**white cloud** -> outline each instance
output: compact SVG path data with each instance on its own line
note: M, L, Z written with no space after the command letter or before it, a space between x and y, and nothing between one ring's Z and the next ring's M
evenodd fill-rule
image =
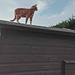
M41 12L49 7L50 7L50 4L52 4L55 0L37 0L36 4L37 3L38 8L40 13ZM49 6L48 5L49 5Z
M44 9L47 5L48 4L44 1L40 0L37 1L38 9L40 10Z
M70 1L61 13L52 15L53 16L48 16L47 14L43 15L40 14L40 11L42 14L45 10L45 8L46 10L48 6L49 8L51 4L55 1L57 0L35 0L37 1L33 0L30 1L28 0L28 4L27 1L23 0L24 1L20 0L19 1L17 0L11 0L13 1L7 0L2 1L4 0L0 0L0 2L2 5L0 5L0 7L2 11L0 11L1 16L0 19L7 20L8 20L8 21L12 19L14 15L14 9L18 7L28 7L29 5L29 7L34 4L37 4L39 10L35 12L33 19L33 23L34 25L47 26L54 25L62 21L67 19L73 15L71 14L75 15L75 1ZM24 22L25 20L25 19L21 19L20 22L24 23L26 22ZM3 2L4 4L4 5L2 8Z
M55 14L51 16L48 17L50 21L50 23L49 21L50 25L54 25L58 23L66 20L70 18L71 17L73 16L71 15L75 15L75 1L70 1L68 4L61 13L57 14Z
M11 0L6 0L9 4L17 6L16 5L18 4L13 0L9 1Z
M36 16L34 16L35 20L33 21L34 23L35 24L43 26L49 26L58 24L58 23L66 20L70 18L71 17L73 16L71 15L75 15L75 1L70 1L67 5L63 10L61 13L52 15L53 16L41 15L41 16L37 13L39 12L36 12ZM42 8L44 9L43 6Z
M0 10L1 18L0 19L7 20L8 20L8 19L10 16L10 11L8 10L13 9L10 7L17 5L14 1L15 0L9 1L11 0L0 0L0 8L1 12Z

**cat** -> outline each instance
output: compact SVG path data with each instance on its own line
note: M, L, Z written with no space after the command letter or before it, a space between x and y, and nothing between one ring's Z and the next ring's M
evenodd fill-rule
M30 25L32 25L32 20L34 13L34 12L38 10L37 8L37 4L35 5L34 5L30 8L19 8L15 9L15 16L13 20L10 21L15 21L16 19L19 24L19 19L22 17L26 17L26 22L25 23L26 25L28 20L30 17Z

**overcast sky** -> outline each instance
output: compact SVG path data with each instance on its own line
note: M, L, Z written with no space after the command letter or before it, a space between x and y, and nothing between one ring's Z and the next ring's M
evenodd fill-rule
M0 0L0 20L4 20L9 21L14 18L14 10L17 8L29 8L33 5L37 4L38 9L39 10L35 12L33 19L33 25L45 26L49 26L54 25L58 23L68 19L73 15L75 15L75 0ZM25 18L21 18L20 21L21 23L25 23Z

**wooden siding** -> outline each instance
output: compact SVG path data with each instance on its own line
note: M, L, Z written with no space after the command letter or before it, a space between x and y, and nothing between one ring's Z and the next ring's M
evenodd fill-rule
M62 75L63 70L62 65L63 65L62 61L65 60L75 60L75 36L62 35L50 33L44 33L28 31L24 31L13 29L8 29L10 28L3 29L2 27L1 31L0 42L0 75ZM70 68L67 67L69 70L71 70L66 72L66 75L74 75L69 73L71 72L70 71L71 71L72 74L75 71L75 68L70 67ZM71 66L73 65L68 65Z

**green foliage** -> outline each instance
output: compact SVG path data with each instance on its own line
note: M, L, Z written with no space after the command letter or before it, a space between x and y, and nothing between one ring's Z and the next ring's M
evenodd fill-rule
M75 29L75 19L73 18L69 18L69 21L68 28L73 29Z
M53 28L68 28L72 29L75 28L75 20L73 15L71 19L70 17L69 20L67 20L57 24L58 25L52 26L50 27Z
M58 25L53 26L53 28L64 28L68 26L68 21L64 21L61 23L56 24Z

